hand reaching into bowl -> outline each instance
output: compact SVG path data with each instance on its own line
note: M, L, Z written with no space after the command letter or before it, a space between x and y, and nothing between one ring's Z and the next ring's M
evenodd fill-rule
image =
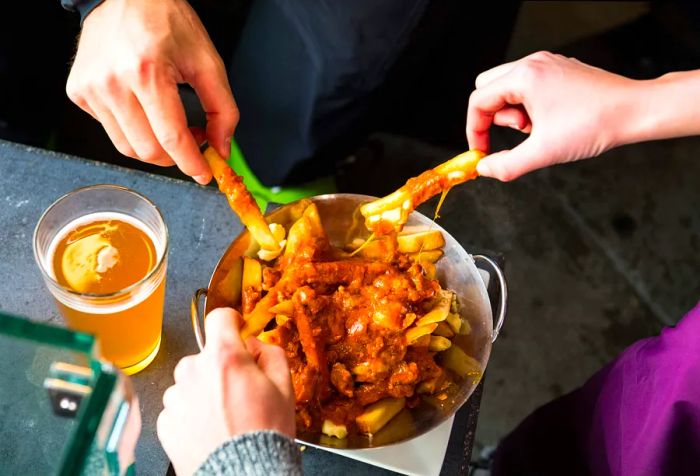
M240 315L232 309L222 308L210 312L205 321L207 342L203 351L199 354L182 358L174 372L175 384L166 391L163 397L164 409L158 418L157 427L159 439L178 474L192 474L205 462L210 465L220 464L230 468L244 468L247 455L236 448L236 441L243 437L249 438L258 449L269 446L269 456L257 454L257 458L266 457L273 458L266 464L273 465L274 471L295 470L298 454L292 439L295 435L294 396L286 356L282 349L251 338L244 344L239 333ZM271 430L276 433L260 432L260 430Z
M477 167L478 174L508 181L542 167L596 156L614 147L635 142L700 134L700 107L688 107L689 98L700 96L700 70L668 74L653 80L632 80L557 54L538 52L516 61L498 66L479 75L476 80L476 87L469 100L466 132L470 148L490 152L489 131L492 125L511 127L528 134L528 138L512 150L498 151L481 160Z
M66 86L67 94L71 100L101 123L117 149L124 155L162 166L176 165L202 185L211 181L211 173L186 122L185 111L178 92L178 83L189 83L197 94L207 115L206 135L210 144L225 158L230 155L230 141L238 120L238 111L231 92L223 62L194 10L183 0L109 0L96 7L84 21L76 55Z

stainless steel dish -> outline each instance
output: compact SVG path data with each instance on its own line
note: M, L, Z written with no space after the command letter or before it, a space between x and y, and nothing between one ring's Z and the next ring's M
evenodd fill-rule
M488 361L492 346L504 321L507 294L505 281L502 271L492 260L484 256L468 254L452 236L429 218L415 211L409 219L408 225L417 225L436 228L443 232L445 240L444 255L437 265L438 277L443 287L455 291L458 298L460 317L470 325L471 333L454 342L478 362L480 372L478 376L464 379L460 384L458 392L436 406L425 403L412 410L405 410L373 438L359 435L342 440L324 437L320 434L297 434L298 441L308 444L348 449L374 448L404 441L428 432L453 415L468 399L479 382ZM375 199L369 196L349 194L331 194L310 198L318 207L323 224L332 244L340 246L355 237L366 237L368 233L358 212L359 204ZM199 347L203 347L205 338L200 321L199 302L204 298L204 315L216 307L235 305L227 300L224 279L232 265L240 257L255 250L255 246L248 232L244 231L231 243L214 270L208 288L198 290L193 297L191 313L193 328ZM497 320L493 319L491 306L483 280L474 261L483 263L482 267L491 268L498 279L500 288L500 298ZM290 212L295 204L290 204L281 207L269 214L270 221L289 226L292 221Z

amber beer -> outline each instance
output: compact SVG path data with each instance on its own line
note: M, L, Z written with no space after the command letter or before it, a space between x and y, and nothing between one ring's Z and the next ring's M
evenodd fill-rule
M49 288L67 325L71 328L97 335L101 355L129 374L136 373L146 367L156 356L160 345L165 285L167 239L167 229L156 207L135 192L116 186L96 186L78 190L59 199L42 217L35 233L35 253ZM79 213L82 204L86 212Z

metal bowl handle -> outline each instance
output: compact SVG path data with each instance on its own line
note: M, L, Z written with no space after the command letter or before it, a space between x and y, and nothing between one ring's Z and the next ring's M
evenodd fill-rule
M206 298L208 290L201 288L194 293L191 303L191 320L193 329L200 352L204 349L205 342L204 331L203 332L204 325L203 312L201 319L199 310L200 308L199 304L202 297Z
M498 280L499 292L499 300L497 312L497 319L493 322L495 322L492 339L492 342L495 342L504 322L507 308L507 287L505 277L503 271L493 259L483 255L471 255L475 262L475 263L487 270L491 270Z

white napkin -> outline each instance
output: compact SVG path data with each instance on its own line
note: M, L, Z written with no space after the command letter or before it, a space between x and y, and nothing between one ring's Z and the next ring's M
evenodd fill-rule
M427 433L404 443L382 448L355 451L351 450L338 450L322 447L312 446L373 465L404 474L420 476L438 476L440 472L448 445L454 418L452 417L434 429Z

